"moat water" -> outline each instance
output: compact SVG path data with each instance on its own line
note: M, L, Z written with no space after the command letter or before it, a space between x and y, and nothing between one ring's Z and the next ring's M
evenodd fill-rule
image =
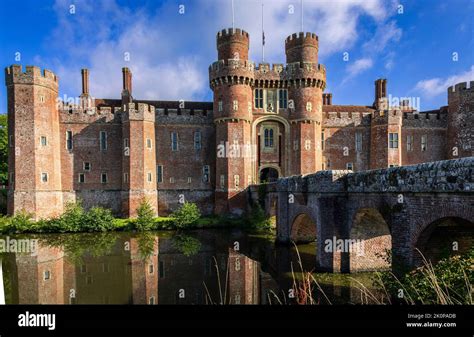
M3 275L4 301L8 304L270 304L311 302L318 304L372 303L384 300L384 294L374 283L376 273L366 273L346 275L319 273L311 274L318 283L311 282L312 294L310 299L305 294L303 281L315 267L316 248L314 243L292 247L276 245L272 236L250 234L239 230L198 230L189 232L110 233L0 236L2 252L0 258Z

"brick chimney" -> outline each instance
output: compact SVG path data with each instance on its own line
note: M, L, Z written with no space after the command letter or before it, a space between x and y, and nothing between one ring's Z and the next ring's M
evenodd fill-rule
M89 94L89 73L88 69L81 69L82 81L82 96L88 96Z
M123 81L122 100L122 104L124 104L132 102L132 74L129 68L125 67L123 69L122 67Z

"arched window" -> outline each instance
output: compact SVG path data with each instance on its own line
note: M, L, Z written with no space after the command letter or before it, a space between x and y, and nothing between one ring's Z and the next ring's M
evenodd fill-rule
M273 148L274 140L274 130L269 128L265 128L264 131L264 146L269 148Z

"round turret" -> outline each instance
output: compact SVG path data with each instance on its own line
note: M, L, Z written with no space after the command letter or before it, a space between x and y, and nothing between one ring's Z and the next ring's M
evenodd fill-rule
M246 31L239 29L228 28L221 31L217 33L217 38L218 60L225 60L226 63L228 59L233 59L248 60L249 42L249 35Z
M301 32L298 34L293 34L285 39L285 43L286 59L287 63L303 62L314 63L318 64L318 36L313 33L305 33Z

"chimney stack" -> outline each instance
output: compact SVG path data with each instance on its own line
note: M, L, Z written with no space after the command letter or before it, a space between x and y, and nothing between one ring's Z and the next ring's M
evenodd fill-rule
M82 81L82 96L88 96L89 94L89 73L88 69L81 69Z
M387 80L385 79L377 79L375 82L375 96L374 105L377 109L378 108L380 100L387 97L387 93L386 86Z
M123 104L132 102L132 76L131 72L128 67L124 67L122 68L123 78L123 85L122 98L122 102Z

